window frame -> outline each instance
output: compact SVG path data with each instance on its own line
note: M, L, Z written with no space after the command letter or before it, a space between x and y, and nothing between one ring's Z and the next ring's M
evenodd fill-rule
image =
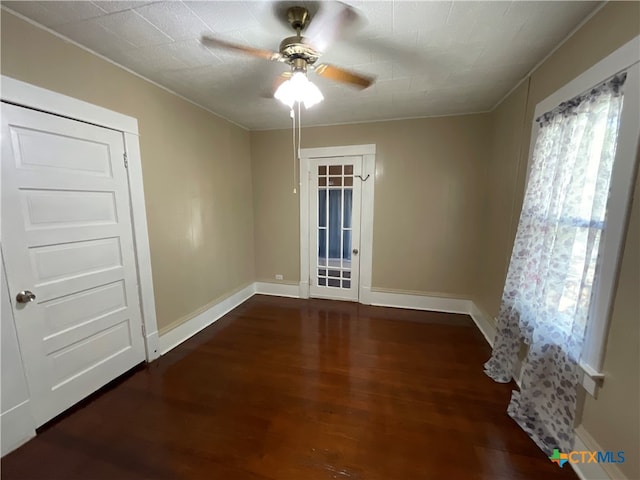
M640 140L640 44L639 35L603 59L536 105L530 140L526 180L528 184L534 149L540 127L534 119L554 108L564 101L571 99L620 72L627 70L627 78L623 89L624 95L614 164L611 179L605 224L601 237L584 344L579 364L584 373L583 385L590 394L595 395L600 382L604 377L603 368L609 323L617 285L617 281L630 212L631 199L635 181Z

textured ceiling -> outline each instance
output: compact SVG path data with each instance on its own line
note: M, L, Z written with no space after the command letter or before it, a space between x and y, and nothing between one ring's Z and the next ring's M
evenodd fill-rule
M322 91L326 100L303 114L303 125L344 123L488 111L589 14L599 7L600 2L560 1L534 2L509 1L493 2L417 2L395 1L349 1L360 13L358 25L327 50L320 60L377 77L376 85L361 91L309 74ZM288 69L286 65L203 47L198 41L202 33L214 34L227 40L277 51L280 40L293 33L275 13L283 6L269 2L188 1L148 2L142 1L26 2L2 1L3 5L114 61L220 115L250 129L287 128L290 124L288 109L269 96L274 76ZM321 3L288 2L308 5L310 10L323 8Z

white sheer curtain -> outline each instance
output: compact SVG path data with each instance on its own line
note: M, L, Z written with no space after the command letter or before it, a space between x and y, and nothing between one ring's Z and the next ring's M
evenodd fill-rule
M627 74L621 74L588 92L565 103L537 119L540 129L536 140L531 169L498 317L497 331L492 357L485 365L486 374L498 382L511 382L522 343L528 344L528 351L523 365L521 390L513 392L508 412L542 449L549 453L555 448L565 451L572 450L576 392L579 376L577 365L583 344L601 236L604 225L622 101L622 88Z

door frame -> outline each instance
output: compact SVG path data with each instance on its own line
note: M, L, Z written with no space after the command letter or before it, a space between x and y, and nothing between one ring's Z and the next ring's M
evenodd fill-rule
M137 278L144 340L147 363L159 358L158 332L153 285L150 253L139 140L138 122L135 118L52 91L1 75L0 80L1 84L0 97L1 101L23 107L122 132L126 156L128 181Z
M361 222L360 231L360 272L358 298L358 303L370 305L372 276L374 201L374 191L376 176L375 160L376 148L375 144L337 146L301 149L300 154L300 273L299 298L309 298L310 272L309 260L310 232L309 206L310 198L310 160L317 158L356 156L362 156L362 175L366 180L362 182Z

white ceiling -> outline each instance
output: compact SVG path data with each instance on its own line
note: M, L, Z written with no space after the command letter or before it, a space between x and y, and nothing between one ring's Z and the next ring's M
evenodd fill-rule
M363 20L359 26L329 48L320 60L377 77L376 85L361 91L309 74L325 95L325 101L302 114L303 125L331 124L488 111L586 17L600 6L600 2L562 1L533 2L525 1L467 2L453 1L395 1L353 1L345 2L357 8ZM2 1L3 5L228 119L249 129L288 128L290 120L287 108L268 96L274 76L289 68L285 65L205 47L199 43L200 34L210 33L235 42L277 51L280 40L294 32L275 14L278 4L258 1L233 2L225 1L82 1Z

